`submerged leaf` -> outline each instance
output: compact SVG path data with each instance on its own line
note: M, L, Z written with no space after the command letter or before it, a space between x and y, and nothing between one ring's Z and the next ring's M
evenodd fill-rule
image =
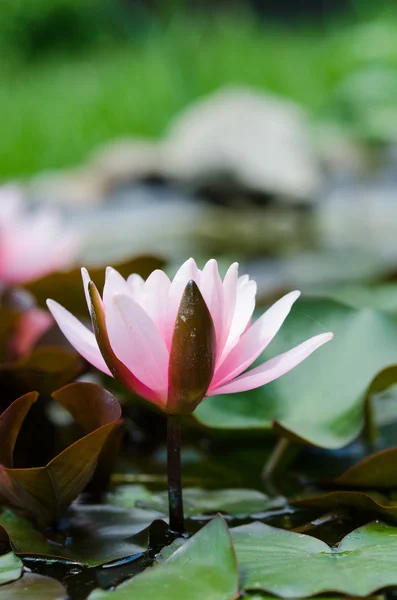
M121 408L117 400L108 392L99 386L91 383L75 383L65 387L53 394L53 398L69 411L86 433L86 435L64 450L44 467L28 468L13 468L12 456L16 439L23 421L32 403L37 399L37 395L31 394L18 399L0 416L0 428L9 433L0 438L0 498L2 503L20 509L41 527L55 525L71 503L87 485L95 470L100 453L109 436L121 419Z
M127 557L139 556L147 549L148 537L145 531L154 520L162 516L156 512L137 509L129 510L118 507L95 505L75 505L70 509L65 522L65 532L61 531L54 533L47 537L45 532L38 531L30 521L8 510L0 515L0 525L7 531L13 551L20 556L31 556L70 561L90 566L96 566Z
M293 308L289 317L265 354L265 358L279 354L318 332L319 325L323 328L334 332L334 340L293 370L277 380L259 389L234 395L216 396L207 399L197 408L195 415L200 422L210 427L237 429L268 429L274 426L278 432L293 440L329 448L336 448L346 445L358 435L363 426L363 405L373 381L382 370L397 363L397 322L384 313L368 309L358 310L335 302L322 300L306 300ZM393 377L383 382L383 388L393 382Z
M283 507L285 503L285 499L281 497L275 498L270 498L266 495L256 490L250 489L242 489L206 490L198 488L184 488L183 495L185 516L189 517L215 513L225 513L235 517L244 518L252 514ZM150 494L146 490L146 496L143 490L137 489L137 486L122 486L115 490L111 496L111 502L124 506L139 506L158 510L168 515L168 494L165 492L157 494Z
M0 585L8 583L17 579L21 576L23 567L23 563L14 553L10 552L0 557Z
M162 565L149 568L141 574L122 584L115 591L109 592L97 589L89 595L89 600L129 600L133 598L168 598L175 600L232 600L238 597L238 572L236 560L227 526L221 517L216 517L207 525L180 548L166 561Z
M0 600L68 600L68 595L64 586L58 581L52 578L32 573L25 573L21 579L0 588Z

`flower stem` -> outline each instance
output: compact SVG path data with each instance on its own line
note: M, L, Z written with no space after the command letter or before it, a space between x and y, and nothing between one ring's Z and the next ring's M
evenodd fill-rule
M290 446L289 440L283 437L280 437L269 458L262 472L262 477L265 479L272 477L278 469L282 460Z
M167 459L168 481L169 515L169 527L171 531L181 534L185 533L184 521L181 475L181 420L179 415L167 415Z
M364 404L364 431L363 429L364 436L371 447L376 447L376 443L379 437L379 433L376 421L374 412L374 408L372 398L368 397Z

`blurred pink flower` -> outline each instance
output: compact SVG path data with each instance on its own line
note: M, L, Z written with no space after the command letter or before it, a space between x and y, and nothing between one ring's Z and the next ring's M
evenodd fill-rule
M21 358L31 352L41 337L49 330L53 323L53 319L47 311L34 307L21 314L16 328L10 340L10 350L11 356L15 359Z
M0 283L7 285L14 285L23 284L46 275L52 272L63 269L71 265L80 246L78 236L63 230L61 221L58 215L49 209L41 209L30 213L26 209L22 192L18 186L9 184L0 188Z
M255 306L256 284L246 274L238 278L238 263L231 264L222 282L216 261L211 259L201 271L192 258L180 267L172 282L163 271L155 270L145 282L139 275L133 274L126 280L114 269L108 267L103 294L103 301L99 301L104 318L99 338L103 341L105 335L109 344L109 352L101 354L95 335L64 308L53 300L48 300L47 304L60 328L69 341L86 360L105 373L117 376L117 368L113 368L115 361L123 368L122 382L134 392L144 397L167 412L191 412L204 397L239 392L256 388L275 380L295 367L322 345L332 339L333 333L324 333L313 337L292 349L248 371L247 370L274 338L301 293L294 290L273 304L253 325L251 321ZM208 385L205 392L196 399L189 411L175 404L169 396L169 369L175 325L182 298L188 285L192 280L196 283L212 318L215 335L215 355ZM93 317L93 308L89 291L90 280L88 272L83 268L82 273L89 311ZM99 316L94 314L94 325Z

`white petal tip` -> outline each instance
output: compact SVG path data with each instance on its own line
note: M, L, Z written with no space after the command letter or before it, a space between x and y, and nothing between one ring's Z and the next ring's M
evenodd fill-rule
M91 280L88 270L84 267L81 268L81 273L83 281L84 282L86 283Z
M334 336L335 335L331 332L327 332L327 333L317 335L315 338L317 341L318 347L332 340Z

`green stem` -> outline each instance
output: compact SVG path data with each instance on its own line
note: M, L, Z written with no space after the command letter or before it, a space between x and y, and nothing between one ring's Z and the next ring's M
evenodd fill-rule
M373 405L372 399L369 396L364 403L364 435L369 444L375 446L379 436L378 428L376 423Z
M287 438L281 437L276 444L262 472L262 476L264 479L268 479L273 476L278 469L282 460L290 446L290 442Z
M167 462L168 484L169 512L169 527L171 531L181 534L185 533L182 491L181 470L181 420L179 415L167 415Z

